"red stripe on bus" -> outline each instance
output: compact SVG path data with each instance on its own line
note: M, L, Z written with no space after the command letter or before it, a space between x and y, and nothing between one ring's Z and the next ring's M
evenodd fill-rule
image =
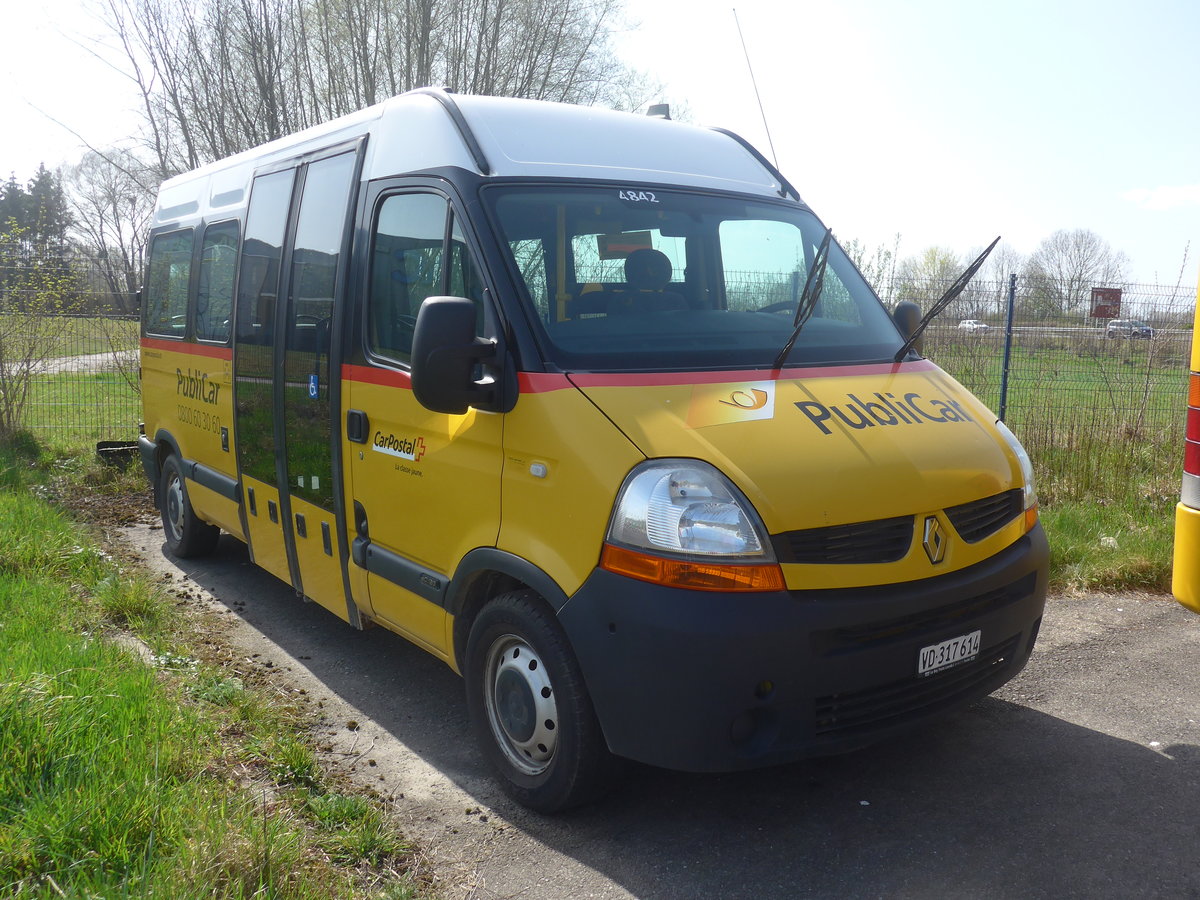
M517 374L520 393L541 393L574 388L567 375L556 373L536 373L522 372Z
M220 346L191 343L183 341L168 340L143 337L141 341L141 348L226 360L232 360L232 348L227 346Z
M342 369L342 379L349 381L411 390L411 375L407 372L403 371L370 366L343 364Z

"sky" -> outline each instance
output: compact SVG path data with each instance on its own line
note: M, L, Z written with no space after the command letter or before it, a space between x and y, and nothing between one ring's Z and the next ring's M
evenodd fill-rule
M1200 263L1200 5L1193 0L1090 0L1006 0L1005 4L948 0L626 0L627 27L617 36L616 49L624 60L664 85L663 96L698 124L730 127L777 160L781 170L839 238L892 248L899 234L899 254L907 257L935 245L966 256L1000 235L1006 245L1025 255L1057 229L1089 228L1128 256L1130 281L1195 286ZM0 174L26 181L41 162L52 168L77 161L86 147L127 143L137 128L137 96L86 0L8 1L0 47ZM763 105L756 102L750 67Z

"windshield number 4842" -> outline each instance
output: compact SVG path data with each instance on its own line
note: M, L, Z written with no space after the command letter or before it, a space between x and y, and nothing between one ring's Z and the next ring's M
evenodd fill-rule
M619 192L619 199L626 201L649 203L659 203L654 192L630 190L626 189Z

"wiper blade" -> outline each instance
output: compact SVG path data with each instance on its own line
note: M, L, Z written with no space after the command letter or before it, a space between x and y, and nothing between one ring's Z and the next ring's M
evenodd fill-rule
M912 333L894 357L894 362L900 362L903 358L912 348L930 322L948 307L962 292L972 279L1001 238L998 236L958 278L939 300L935 302L914 329Z
M809 271L804 288L797 305L791 336L775 360L772 368L779 369L792 349L803 327L811 317L821 294L831 237L831 229L827 228Z

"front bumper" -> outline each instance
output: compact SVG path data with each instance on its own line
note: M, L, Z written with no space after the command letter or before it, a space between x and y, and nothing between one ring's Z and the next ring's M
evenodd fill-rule
M1004 551L967 569L916 582L851 590L787 591L765 594L718 594L667 588L596 570L559 613L579 661L608 744L615 754L651 764L685 771L731 771L854 749L911 727L940 712L986 695L1016 675L1027 661L1039 629L1047 590L1048 546L1040 524ZM920 649L980 629L981 650L974 660L923 677L916 675Z

